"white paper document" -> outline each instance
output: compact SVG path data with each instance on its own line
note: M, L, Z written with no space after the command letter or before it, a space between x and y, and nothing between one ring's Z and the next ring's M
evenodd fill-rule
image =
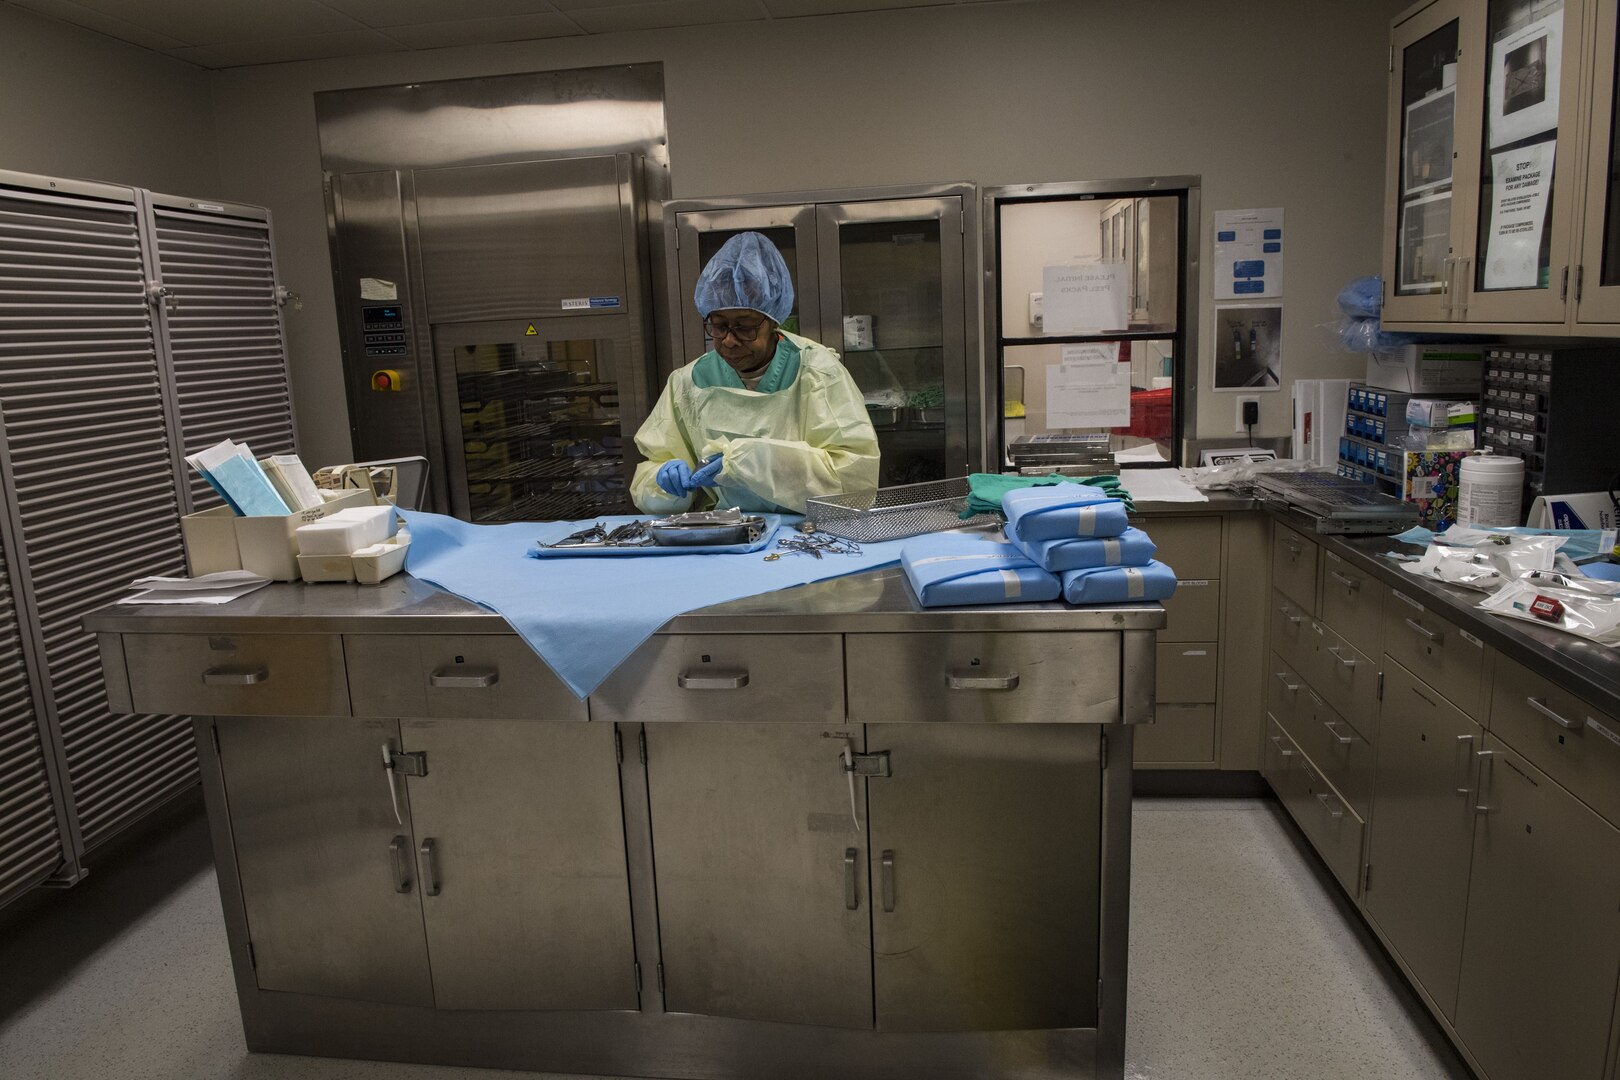
M1283 293L1283 210L1279 208L1215 211L1214 297L1217 301L1261 297L1281 297Z
M1138 506L1150 502L1209 502L1208 497L1190 484L1182 475L1179 469L1121 469L1120 474L1121 485L1131 494L1132 499Z
M1399 280L1397 289L1403 294L1438 292L1443 286L1443 279L1450 248L1452 193L1448 190L1437 194L1420 197L1407 202L1401 207Z
M1492 48L1489 79L1489 144L1492 149L1557 129L1561 72L1562 27L1565 10L1559 10L1496 41Z
M1046 368L1046 425L1048 429L1118 427L1130 424L1130 365L1107 359L1086 359L1066 362Z
M1450 184L1452 177L1456 91L1452 85L1407 106L1403 153L1403 194L1408 196L1436 189Z
M1124 276L1124 264L1117 262L1052 265L1043 267L1042 329L1046 333L1085 333L1127 329L1127 299Z
M1548 203L1551 192L1556 141L1546 141L1493 155L1492 214L1485 256L1483 287L1487 289L1535 288L1541 284L1539 259Z
M129 588L143 590L130 596L119 599L117 603L130 605L163 604L217 605L225 603L270 584L270 579L246 570L222 571L193 578L148 577L135 580Z
M362 300L381 301L394 301L398 299L398 289L396 283L385 279L369 277L360 278L361 296Z

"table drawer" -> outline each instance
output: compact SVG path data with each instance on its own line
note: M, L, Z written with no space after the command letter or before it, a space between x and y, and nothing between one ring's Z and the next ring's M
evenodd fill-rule
M1282 727L1274 720L1268 720L1266 727L1266 741L1263 748L1262 774L1280 799L1286 806L1296 785L1303 777L1297 766L1299 752Z
M1620 828L1620 723L1519 664L1499 655L1496 659L1489 723L1491 732L1614 825Z
M350 712L341 641L337 635L278 635L126 634L124 642L132 700L136 712L212 715L267 715L344 716Z
M1306 705L1306 691L1302 678L1295 669L1274 652L1266 672L1266 688L1267 712L1283 726L1291 728L1293 720Z
M1302 607L1307 615L1317 614L1316 602L1317 569L1319 546L1313 540L1277 523L1274 527L1272 551L1272 585Z
M588 720L586 705L569 690L523 640L513 635L345 635L343 639L354 715L380 717L572 720Z
M842 638L836 634L758 634L750 635L654 635L606 679L589 700L592 720L623 722L689 721L842 723L844 716L844 672Z
M1216 699L1218 664L1218 646L1213 642L1193 643L1160 643L1156 650L1156 701L1160 704L1193 703L1213 703Z
M1390 588L1361 570L1356 569L1335 553L1323 549L1321 557L1321 620L1368 656L1378 656L1382 650L1384 611Z
M1141 520L1133 520L1133 524L1147 533L1156 545L1155 559L1172 568L1180 579L1221 578L1221 548L1222 540L1221 521L1219 517L1156 516Z
M847 634L849 718L854 723L934 721L1060 723L1108 723L1120 720L1123 705L1119 699L1120 637L1114 633L985 633Z
M1316 693L1306 690L1303 701L1292 722L1282 722L1296 743L1339 793L1364 820L1370 816L1374 769L1374 745Z
M1486 702L1482 686L1485 654L1483 643L1427 609L1414 599L1396 588L1386 606L1384 651L1473 718L1482 715Z
M1291 788L1291 797L1285 799L1285 804L1315 849L1352 898L1359 895L1360 871L1365 822L1341 797L1304 752L1295 759L1302 776Z
M1283 661L1296 670L1302 670L1309 660L1312 648L1309 626L1310 617L1302 607L1280 592L1273 591L1271 595L1270 636L1270 647Z
M1215 724L1215 707L1211 704L1160 704L1156 706L1154 724L1134 726L1134 755L1137 766L1150 766L1168 764L1214 767L1216 739Z
M1166 626L1158 631L1158 640L1162 642L1215 641L1219 636L1220 612L1220 581L1211 579L1180 579L1174 596L1163 603L1167 619Z
M1302 671L1308 684L1368 740L1374 738L1378 703L1378 664L1317 619L1310 623L1313 651Z

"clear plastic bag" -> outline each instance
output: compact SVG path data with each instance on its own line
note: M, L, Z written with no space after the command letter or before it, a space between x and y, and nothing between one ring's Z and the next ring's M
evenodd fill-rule
M1404 572L1448 584L1485 591L1496 589L1506 582L1520 579L1531 573L1551 573L1556 565L1558 549L1565 541L1560 537L1512 537L1492 536L1492 542L1471 546L1455 546L1438 539L1430 544L1424 554L1415 561L1398 564Z
M1620 646L1620 597L1595 595L1586 591L1548 586L1521 580L1509 581L1477 607L1497 614L1560 630L1611 647Z

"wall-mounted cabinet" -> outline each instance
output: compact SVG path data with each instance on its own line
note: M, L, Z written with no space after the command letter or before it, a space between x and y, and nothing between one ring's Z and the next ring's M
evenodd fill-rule
M1611 279L1620 298L1620 260L1611 271L1605 262L1616 42L1614 0L1440 0L1408 10L1392 26L1384 258L1384 325L1399 329L1462 329L1499 333L1603 333L1592 323L1620 322L1620 299L1605 313L1600 282Z

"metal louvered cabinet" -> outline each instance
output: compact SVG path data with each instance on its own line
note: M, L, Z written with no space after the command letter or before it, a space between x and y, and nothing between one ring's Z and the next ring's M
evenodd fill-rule
M247 444L256 456L295 452L295 433L281 309L290 296L278 283L271 242L270 214L264 208L143 193L145 240L152 255L159 344L164 360L182 457L229 438ZM222 500L199 476L183 468L188 485L180 491L186 513L222 505Z
M0 648L25 664L46 776L59 798L55 813L60 847L56 881L76 881L83 855L192 784L198 776L189 718L118 715L109 709L95 637L82 627L83 614L116 598L135 577L185 573L179 524L178 465L149 305L150 268L142 246L141 192L111 185L0 173L0 529L15 620L0 627ZM7 803L0 803L0 867L9 866L13 845L28 845ZM13 737L10 721L0 719L0 741ZM15 798L9 774L0 798Z

